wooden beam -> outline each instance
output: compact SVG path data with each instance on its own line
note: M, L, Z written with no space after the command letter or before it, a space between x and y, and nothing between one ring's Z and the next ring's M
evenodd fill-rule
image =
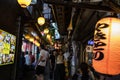
M111 12L116 12L114 10L109 7L105 6L100 5L102 6L96 5L85 3L76 3L65 1L56 1L48 0L44 0L44 4L45 3L56 5L59 5L71 7L81 8L86 9L92 9L98 11Z

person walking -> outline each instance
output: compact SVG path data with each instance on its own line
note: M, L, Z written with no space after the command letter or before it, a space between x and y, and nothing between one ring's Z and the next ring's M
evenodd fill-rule
M41 44L40 49L39 47L40 53L39 58L37 62L35 67L36 71L37 72L35 72L38 79L39 80L44 80L44 75L45 71L46 63L49 57L49 55L48 51L45 50L45 46Z
M62 50L59 50L58 54L56 58L56 66L54 76L54 80L65 80L65 69L64 62L64 58Z
M31 70L30 69L31 62L30 57L28 53L28 52L27 50L25 56L24 54L25 60L25 70L27 71Z
M50 79L53 79L55 68L55 64L56 52L57 54L56 50L54 50L51 52L50 59Z

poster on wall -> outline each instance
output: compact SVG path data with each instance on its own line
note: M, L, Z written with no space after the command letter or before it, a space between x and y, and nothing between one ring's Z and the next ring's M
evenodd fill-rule
M5 31L0 29L0 67L2 65L13 64L14 62L15 51L16 41L16 36L13 35Z

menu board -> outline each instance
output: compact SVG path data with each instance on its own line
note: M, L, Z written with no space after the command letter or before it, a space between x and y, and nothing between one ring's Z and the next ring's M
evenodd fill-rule
M3 65L15 63L14 62L15 51L16 43L16 36L13 35L7 32L0 29L0 65Z

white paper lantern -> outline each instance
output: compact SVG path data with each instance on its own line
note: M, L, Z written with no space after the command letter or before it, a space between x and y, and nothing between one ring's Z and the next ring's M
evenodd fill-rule
M32 0L18 0L19 5L24 8L25 8L30 5L31 1Z
M39 17L38 19L38 23L39 25L43 25L45 22L45 18L43 17Z

